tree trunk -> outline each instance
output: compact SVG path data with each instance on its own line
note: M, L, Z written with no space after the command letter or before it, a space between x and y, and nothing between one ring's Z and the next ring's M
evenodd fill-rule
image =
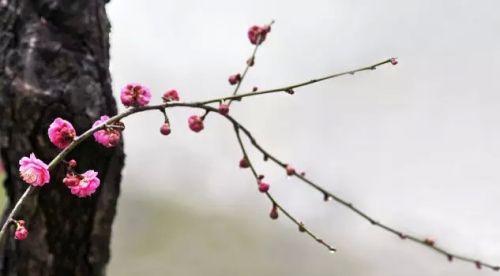
M19 179L19 159L33 152L41 159L48 163L59 151L48 141L47 130L50 123L57 117L61 117L73 123L78 133L83 133L99 116L116 114L116 104L111 91L109 68L109 35L110 27L105 10L105 0L0 0L0 148L7 175L4 185L9 200L5 212L9 212L28 185ZM112 149L105 148L90 140L85 142L69 155L68 159L77 159L79 173L91 169L98 171L101 185L95 194L86 198L78 198L70 194L69 189L61 183L66 170L64 164L58 165L51 173L51 182L32 193L15 218L26 220L26 226L30 233L26 241L13 240L13 229L9 230L0 244L0 272L4 275L104 275L106 265L110 257L110 247L111 227L115 213L124 158L122 145Z

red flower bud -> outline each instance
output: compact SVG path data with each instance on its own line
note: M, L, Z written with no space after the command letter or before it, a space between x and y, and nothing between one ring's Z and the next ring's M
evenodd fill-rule
M200 116L194 115L193 115L189 117L188 122L189 128L193 131L198 133L199 132L204 129L203 121Z
M180 99L178 93L175 89L174 89L166 91L163 95L162 98L164 101L164 102L175 101L179 101Z
M168 123L164 123L164 125L163 123L160 129L161 134L165 135L169 135L171 133L171 129Z
M253 26L249 29L247 34L249 39L251 43L255 45L259 45L265 40L267 33L269 33L271 29L272 28L268 25L262 26L263 27L258 26L254 25L256 26Z
M259 182L258 184L258 188L260 192L265 193L269 190L270 185L266 183L262 182Z
M74 168L78 165L77 164L76 160L72 159L68 162L68 167L70 168Z
M222 105L221 103L218 109L221 114L226 115L229 113L229 105L227 104L222 103Z
M250 166L249 161L248 163L248 159L246 159L245 157L241 159L239 163L239 167L242 168L249 168Z
M27 229L23 226L18 226L15 232L15 239L19 240L23 240L27 238L28 234L28 233Z
M238 72L238 74L236 74L229 76L228 80L231 85L234 85L241 81L241 76Z

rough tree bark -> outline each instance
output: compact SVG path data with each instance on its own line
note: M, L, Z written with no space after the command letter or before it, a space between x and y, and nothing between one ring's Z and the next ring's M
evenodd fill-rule
M109 68L109 36L110 27L106 14L104 0L0 0L0 146L1 154L8 176L4 184L9 201L4 212L9 210L27 187L18 177L18 160L32 152L47 163L59 152L48 142L47 127L57 116L72 122L78 133L82 133L100 116L106 114L111 115L116 113L116 104L111 92ZM91 168L97 171L102 182L98 192L91 197L82 199L72 196L67 188L61 183L66 167L61 163L51 174L51 182L31 195L16 218L26 220L30 234L27 240L20 242L13 240L13 228L0 243L0 272L4 275L104 275L106 265L110 257L109 249L112 223L115 213L124 158L122 145L113 149L106 149L92 141L87 141L68 157L77 160L81 172Z

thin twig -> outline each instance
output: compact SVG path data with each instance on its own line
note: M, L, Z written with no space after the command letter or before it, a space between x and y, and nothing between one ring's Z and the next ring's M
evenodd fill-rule
M335 252L336 249L310 231L303 223L298 220L292 215L280 204L277 201L270 193L271 192L266 191L265 193L268 198L272 204L272 206L277 208L288 218L297 226L300 231L305 233L319 243L327 248L331 252ZM247 160L248 164L257 183L260 181L259 176L248 155L240 134L240 123L234 124L234 128L240 148L243 154L243 158Z
M413 235L408 234L380 222L376 220L365 212L354 206L353 204L337 195L328 191L299 173L294 172L294 175L321 193L326 201L333 200L347 208L363 218L375 226L394 234L404 240L409 240L425 246L445 256L450 261L455 259L474 264L477 268L486 267L496 271L500 271L500 266L487 263L483 261L453 253L441 247L437 246L433 243L431 244L424 238L419 238ZM251 142L254 147L270 160L286 170L287 163L283 162L266 150L258 143L249 130L237 122L238 121L229 115L222 115L226 118L234 125L235 125L242 130ZM200 107L204 109L208 107ZM198 106L191 106L196 107L201 108Z
M372 65L363 67L356 69L333 74L303 82L282 87L254 92L246 92L241 94L212 99L195 103L204 105L207 104L229 100L231 100L249 97L273 93L285 92L301 87L313 84L319 82L335 78L346 75L353 75L356 73L364 71L373 70L382 65L391 63L391 58L390 58Z
M260 37L257 38L258 43L255 44L253 51L250 57L250 58L247 59L246 66L242 74L241 75L240 79L236 85L236 86L232 94L234 96L236 96L239 91L239 89L247 74L250 68L250 67L254 66L255 62L256 54L259 47L262 43L262 41L260 41ZM234 98L229 99L229 106L235 99L239 99L238 97L234 97ZM271 26L274 24L274 20L270 22L269 26Z

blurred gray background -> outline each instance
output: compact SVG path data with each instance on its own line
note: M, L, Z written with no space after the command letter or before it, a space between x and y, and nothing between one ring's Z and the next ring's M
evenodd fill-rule
M128 82L139 82L151 87L155 103L166 89L177 88L183 100L192 101L228 95L232 90L227 81L227 75L243 70L245 61L253 49L245 34L250 25L276 22L242 88L246 92L253 86L272 88L374 63L392 56L399 57L400 64L297 89L295 96L281 94L251 98L232 106L231 113L253 132L262 145L307 173L310 178L365 210L379 220L413 234L434 237L437 243L457 253L500 264L500 177L498 167L500 163L500 78L500 1L483 1L396 1L340 0L308 1L204 1L114 0L107 6L112 25L112 72L115 93ZM261 155L251 152L258 168L272 184L271 189L281 203L319 235L336 246L339 252L333 255L297 230L287 219L273 221L268 218L270 204L256 189L250 172L237 168L241 154L230 125L218 116L208 116L203 133L196 134L187 129L187 117L198 111L176 109L169 112L173 130L169 137L160 136L161 114L153 112L126 119L125 139L127 159L117 220L114 228L113 257L109 270L110 275L426 275L498 275L485 269L478 271L472 264L448 263L444 257L419 245L403 241L371 225L343 207L322 201L322 196L295 179L287 179L282 171L270 163L260 162Z

